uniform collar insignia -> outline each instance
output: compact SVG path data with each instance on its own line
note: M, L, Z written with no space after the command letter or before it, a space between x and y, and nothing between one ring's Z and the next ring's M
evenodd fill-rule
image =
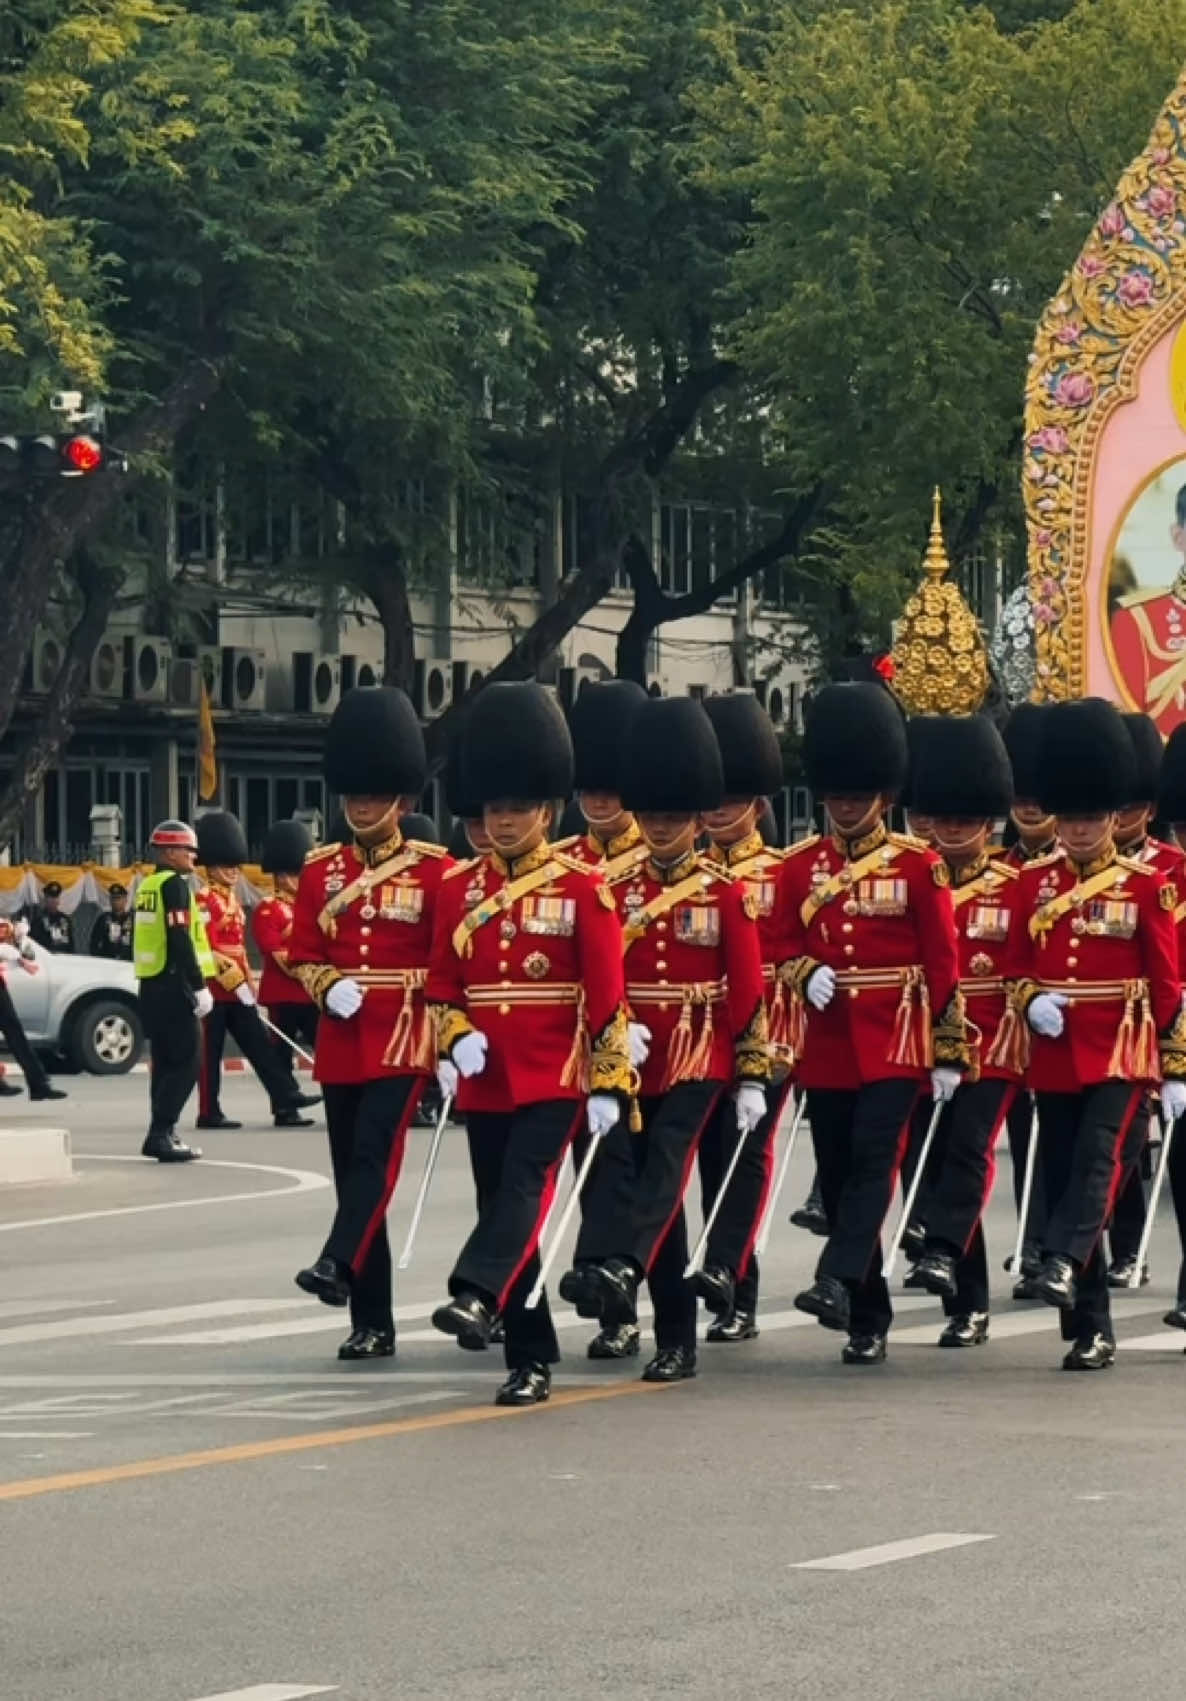
M765 848L760 832L756 830L742 840L727 846L713 844L712 848L714 857L728 867L750 860L759 855Z
M953 888L957 888L969 883L984 873L989 861L987 849L969 863L957 866L948 864Z
M494 869L504 878L516 879L541 867L548 861L552 853L549 844L545 840L522 856L509 861L492 850L489 854L489 860Z
M698 853L694 849L672 864L661 864L656 862L653 857L648 858L648 870L659 883L666 886L675 885L694 872L698 861Z
M397 827L391 835L375 845L364 846L355 838L354 849L359 859L365 867L373 868L389 860L400 851L404 842L402 834Z
M586 833L586 839L589 846L603 860L611 860L633 848L641 842L641 831L633 818L628 828L623 832L607 841L603 839L591 829Z
M1017 852L1022 862L1028 863L1042 859L1052 854L1057 848L1057 839L1052 837L1047 843L1040 847L1032 850L1027 848L1021 840L1017 840Z
M1114 846L1109 846L1108 850L1086 863L1080 863L1068 854L1066 860L1077 880L1082 881L1102 872L1117 861L1117 852Z
M879 820L870 832L856 839L849 839L833 830L831 837L836 848L847 860L854 861L881 846L888 839L888 832L884 820Z

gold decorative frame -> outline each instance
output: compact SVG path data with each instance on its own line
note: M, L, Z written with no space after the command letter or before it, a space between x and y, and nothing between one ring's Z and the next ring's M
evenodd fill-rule
M1158 116L1147 147L1127 169L1074 265L1039 322L1026 387L1023 492L1027 523L1029 581L1034 613L1037 664L1034 695L1037 700L1081 696L1087 691L1088 633L1085 586L1089 562L1091 508L1100 435L1117 407L1135 396L1140 365L1155 343L1186 315L1186 71Z

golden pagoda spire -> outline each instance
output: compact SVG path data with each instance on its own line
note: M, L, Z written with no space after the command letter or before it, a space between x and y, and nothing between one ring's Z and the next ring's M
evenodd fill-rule
M910 714L973 714L983 702L989 683L988 658L978 624L956 585L949 579L950 563L943 535L940 490L936 487L933 494L932 519L923 565L923 580L906 604L894 644L895 691Z

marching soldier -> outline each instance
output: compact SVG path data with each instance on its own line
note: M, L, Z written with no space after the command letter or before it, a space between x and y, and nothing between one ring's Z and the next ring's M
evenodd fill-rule
M635 813L649 852L645 865L613 883L625 923L627 996L633 1021L642 1029L640 1100L641 1133L620 1124L612 1130L593 1184L571 1269L561 1281L561 1295L586 1312L599 1306L634 1312L638 1286L646 1278L653 1303L656 1353L642 1374L645 1381L674 1382L696 1375L696 1293L683 1274L689 1252L683 1198L698 1146L727 1093L735 1135L754 1133L767 1113L766 1085L771 1073L755 898L744 885L694 849L702 812L720 809L723 792L722 760L711 722L699 702L679 698L653 700L638 709L622 759L620 787L624 806ZM744 1245L734 1256L744 1270Z
M724 797L720 807L701 816L710 840L707 855L743 885L757 912L769 1034L778 1082L769 1089L767 1114L746 1138L709 1239L696 1287L714 1317L705 1339L725 1343L755 1338L759 1274L754 1248L770 1189L778 1126L792 1086L783 1020L784 991L776 980L771 924L776 877L784 852L764 844L758 825L758 813L766 797L783 783L782 754L771 719L751 693L709 697L704 703L723 757ZM708 1127L699 1149L703 1207L706 1217L715 1201L737 1142L736 1123L727 1100Z
M315 1076L323 1091L338 1209L317 1262L297 1273L296 1284L329 1306L350 1307L352 1331L337 1352L343 1361L390 1357L395 1350L391 1260L385 1215L402 1166L409 1126L434 1063L434 1037L425 997L432 930L444 873L451 865L441 847L403 839L400 824L427 782L427 764L422 731L409 698L394 688L365 688L346 693L331 718L325 752L325 782L341 799L352 842L327 844L307 858L296 893L288 965L321 1012L316 1035Z
M14 962L25 974L36 975L40 968L30 940L28 922L19 916L14 922L0 917L0 1032L10 1053L22 1071L26 1090L31 1100L57 1100L67 1097L66 1091L53 1086L43 1062L30 1045L7 984L7 963ZM20 1088L0 1076L0 1096L19 1096Z
M268 1012L270 1021L290 1040L311 1051L315 1044L318 1010L290 965L289 958L293 920L293 906L304 862L313 848L311 835L303 823L294 819L275 823L265 837L261 859L262 872L273 879L273 895L260 901L251 914L251 930L263 962L258 996ZM295 1051L278 1038L273 1045L275 1059L295 1085Z
M141 1154L165 1162L186 1162L201 1157L201 1149L187 1145L176 1133L176 1125L198 1080L200 1060L200 1023L210 1015L214 1001L206 982L215 975L215 961L208 943L203 914L186 877L192 873L198 853L198 838L191 826L169 819L158 824L150 837L150 848L159 869L141 881L137 889L134 931L134 966L139 985L141 1019L150 1047L150 1124Z
M275 1127L311 1127L313 1122L299 1114L304 1107L319 1102L317 1095L301 1094L291 1073L279 1063L259 1015L253 977L246 954L246 916L234 888L242 865L247 860L247 845L239 821L226 811L212 811L199 818L197 851L207 877L197 896L216 970L208 982L215 1004L204 1024L197 1127L201 1129L236 1130L243 1125L223 1115L220 1103L221 1068L226 1036L229 1032L268 1093Z
M797 1307L850 1338L841 1358L850 1365L883 1362L893 1306L881 1270L881 1230L893 1193L913 1105L928 1079L937 1100L953 1096L968 1057L958 980L958 953L948 871L939 857L915 839L887 832L884 816L907 776L905 723L893 698L881 686L859 683L824 687L811 702L803 749L809 783L826 808L829 836L795 846L784 860L775 896L779 967L794 1000L792 1033L830 1229L813 1284L794 1299Z
M109 889L110 911L95 918L89 941L89 953L94 956L111 960L133 961L133 914L130 907L128 891L121 883L113 883Z
M942 1348L967 1348L986 1341L989 1328L989 1278L982 1219L995 1176L995 1146L1020 1080L1016 1069L987 1061L1005 1013L1005 989L999 962L1007 941L1017 871L987 853L993 823L1008 813L1013 795L1010 762L999 732L985 717L934 718L914 778L914 795L932 823L932 843L949 870L960 954L960 983L971 1042L969 1071L940 1116L928 1161L922 1210L925 1236L914 1274L918 1285L941 1298L948 1323L938 1339ZM928 1096L915 1111L915 1129L926 1128L933 1104Z
M621 761L632 721L648 697L642 687L631 681L614 680L585 685L573 705L568 719L574 748L574 782L577 806L585 830L572 838L560 840L556 846L612 883L640 868L648 853L634 815L624 809L619 792ZM641 1333L631 1310L619 1313L610 1305L602 1314L602 1327L586 1349L589 1359L616 1360L638 1355ZM573 1140L573 1160L579 1172L591 1137L579 1129ZM636 1024L635 1045L645 1046L649 1038L645 1026ZM587 1182L582 1197L582 1209L592 1190Z
M583 1124L598 1138L622 1120L631 1085L623 979L621 930L612 896L600 876L546 843L555 801L571 790L573 748L557 705L540 686L499 684L482 691L471 708L462 746L465 790L483 809L490 853L451 870L442 885L428 987L446 1081L456 1071L479 1201L479 1218L449 1277L449 1300L435 1310L432 1324L470 1350L487 1346L497 1317L504 1317L507 1378L496 1394L497 1404L523 1407L547 1400L559 1348L545 1298L530 1312L524 1303L538 1272L538 1239L572 1135Z
M1013 709L1002 732L1013 773L1014 802L1008 820L1016 838L1003 852L999 860L1018 870L1039 859L1051 855L1057 848L1056 824L1039 799L1038 762L1045 705L1023 703ZM1033 1285L1041 1264L1041 1226L1045 1216L1044 1188L1041 1164L1035 1166L1020 1271L1016 1271L1012 1299L1020 1301L1036 1298ZM1016 1211L1020 1212L1030 1141L1035 1119L1033 1094L1024 1086L1015 1096L1006 1119Z
M1100 698L1051 705L1043 723L1039 769L1042 804L1055 817L1062 850L1020 872L1003 967L1011 1000L989 1060L1026 1069L1040 1109L1040 1146L1049 1212L1043 1234L1044 1260L1035 1284L1036 1296L1060 1310L1067 1371L1107 1369L1116 1357L1107 1280L1100 1245L1119 1177L1126 1136L1147 1092L1163 1075L1162 1098L1170 1122L1186 1108L1186 1043L1181 1036L1179 981L1174 917L1177 890L1150 866L1117 855L1114 839L1117 812L1131 798L1134 782L1134 749L1118 711Z

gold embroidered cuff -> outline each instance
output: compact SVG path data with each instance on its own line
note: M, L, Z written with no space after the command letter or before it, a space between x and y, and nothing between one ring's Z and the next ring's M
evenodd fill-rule
M777 968L777 978L789 986L792 992L801 998L805 995L806 984L813 972L822 965L819 960L804 955L787 960Z
M601 1031L591 1038L589 1061L589 1092L617 1093L627 1097L637 1090L637 1077L630 1065L628 1045L628 1025L625 1006L620 1006Z
M1042 990L1041 985L1033 979L1025 978L1018 980L1005 982L1006 998L1022 1017L1026 1014L1030 1005Z
M1186 1013L1179 1011L1169 1030L1161 1035L1159 1041L1160 1064L1162 1077L1167 1080L1186 1080Z
M324 1009L326 998L331 987L343 978L335 969L328 965L320 964L299 964L289 970L318 1008Z
M459 1007L446 1004L432 1004L427 1008L435 1027L438 1055L448 1057L457 1041L465 1035L475 1031L467 1016Z
M963 995L957 988L933 1027L932 1044L934 1064L966 1070L971 1066L971 1050Z
M232 992L238 987L247 983L248 977L240 965L231 958L215 953L216 981L225 991Z
M734 1041L734 1079L743 1082L766 1083L773 1078L774 1058L769 1045L765 1003L760 1001L744 1030Z

